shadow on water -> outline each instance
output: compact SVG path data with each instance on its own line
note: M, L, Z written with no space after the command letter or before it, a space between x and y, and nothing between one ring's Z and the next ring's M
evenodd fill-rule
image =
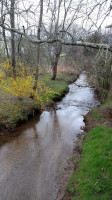
M65 161L69 158L73 148L73 143L76 139L76 135L81 132L80 127L84 126L83 117L91 108L95 108L100 104L98 100L95 99L93 90L87 85L86 76L83 72L79 78L74 84L69 85L69 93L57 105L59 109L51 112L45 111L39 116L37 116L18 128L16 132L10 136L5 137L1 139L0 144L0 199L3 200L54 200L57 194L58 188L57 182L56 178Z

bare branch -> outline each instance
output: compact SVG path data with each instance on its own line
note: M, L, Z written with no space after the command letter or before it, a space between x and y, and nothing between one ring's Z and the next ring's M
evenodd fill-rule
M107 50L107 49L112 52L112 49L110 45L101 43L92 43L88 42L76 41L67 41L63 40L60 38L56 38L48 39L40 40L34 39L30 37L24 33L15 29L8 28L6 27L2 24L0 24L0 26L9 31L13 31L18 34L23 35L26 39L35 44L42 44L47 43L52 44L50 43L58 42L64 45L80 46L89 47L97 49L103 49Z

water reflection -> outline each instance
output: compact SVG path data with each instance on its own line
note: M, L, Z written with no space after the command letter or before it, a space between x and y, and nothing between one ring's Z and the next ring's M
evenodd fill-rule
M76 82L76 84L72 84L69 86L70 90L66 97L59 103L57 105L60 109L52 112L44 111L41 115L34 118L20 127L18 129L13 135L6 137L0 139L0 200L54 200L56 196L58 189L56 178L63 164L69 157L73 147L73 141L76 140L76 135L81 131L79 126L84 126L83 117L90 109L99 105L99 103L94 97L94 93L92 89L88 87L87 83L85 74L82 74ZM76 85L86 85L87 87L79 87Z

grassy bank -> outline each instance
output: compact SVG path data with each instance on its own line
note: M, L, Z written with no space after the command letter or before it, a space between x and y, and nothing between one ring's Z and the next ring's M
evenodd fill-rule
M104 103L99 107L98 108L93 110L89 113L87 115L85 118L86 126L86 133L85 139L82 146L82 151L81 158L79 161L75 171L74 171L68 184L68 196L65 196L65 198L74 200L111 200L112 198L112 90L109 91L108 97Z
M21 101L15 96L11 95L10 93L6 91L2 88L0 88L0 132L1 134L8 133L15 129L22 121L27 121L30 116L34 116L36 112L41 112L41 107L39 103L34 99L24 97ZM42 76L39 78L40 80L41 81L52 90L52 93L49 93L48 96L48 100L47 105L51 105L54 101L59 100L65 93L68 89L68 83L72 82L77 79L75 78L77 77L76 74L70 76L70 75L65 74L61 73L63 74L58 75L56 81L51 80L51 74L49 74ZM46 102L46 97L43 96L43 109L45 108Z

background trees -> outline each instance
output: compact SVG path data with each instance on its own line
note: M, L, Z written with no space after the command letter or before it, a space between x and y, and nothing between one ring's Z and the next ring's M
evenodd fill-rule
M35 83L34 88L36 88L36 84L38 79L38 67L48 71L47 67L51 66L53 74L52 75L52 79L55 80L57 72L57 68L60 58L60 54L66 54L65 58L66 64L73 66L71 67L79 68L79 62L85 63L84 68L91 59L91 67L93 58L95 58L93 63L95 63L96 58L102 55L102 49L104 49L104 54L107 55L107 52L111 51L111 47L106 42L103 38L105 38L105 29L104 27L108 25L106 21L107 19L111 19L111 2L104 0L98 0L97 2L94 0L90 1L72 0L67 1L63 0L54 1L56 0L48 1L41 0L38 2L32 1L4 0L0 0L1 8L0 24L1 38L4 44L5 54L0 58L10 58L12 63L14 76L16 76L16 64L17 60L29 64L31 68L36 70L35 75ZM94 66L92 72L96 73L95 70L98 71ZM94 50L91 48L99 49L99 51ZM109 53L110 58L112 53ZM81 46L79 47L73 47L75 46Z

